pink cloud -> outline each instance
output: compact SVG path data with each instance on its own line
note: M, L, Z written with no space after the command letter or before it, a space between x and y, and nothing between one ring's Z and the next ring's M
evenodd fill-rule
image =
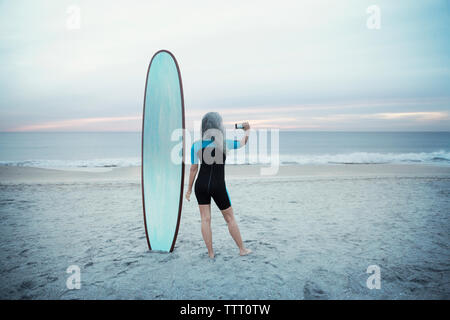
M113 130L122 131L139 131L141 128L141 124L142 116L125 116L123 117L102 117L88 118L72 119L49 122L21 126L13 128L7 131L15 132L26 131L71 131L69 130L78 131L87 131L91 130L96 131L109 131Z

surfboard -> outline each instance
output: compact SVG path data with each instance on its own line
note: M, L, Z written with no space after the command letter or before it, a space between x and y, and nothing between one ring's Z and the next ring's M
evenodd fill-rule
M181 74L178 64L173 54L166 50L161 50L154 54L150 62L147 72L143 110L142 133L141 181L145 232L149 249L166 252L173 252L178 232L181 217L184 181L184 167L185 143L184 130L185 126L184 113L184 101ZM179 134L172 136L176 129Z

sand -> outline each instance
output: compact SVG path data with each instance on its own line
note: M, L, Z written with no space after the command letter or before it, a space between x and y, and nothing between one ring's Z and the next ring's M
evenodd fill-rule
M156 253L147 250L143 223L139 167L119 168L104 172L85 172L18 167L0 167L0 238L0 298L7 299L450 299L450 220L450 167L419 165L339 165L283 166L276 176L260 176L259 166L227 166L227 186L244 241L254 253L245 257L240 257L219 210L213 204L212 217L213 241L217 258L209 260L200 232L200 218L195 198L184 204L178 240L174 252L170 254ZM381 289L370 289L366 287L367 267L375 264L381 269ZM72 265L80 266L81 273L81 289L67 289L67 268Z

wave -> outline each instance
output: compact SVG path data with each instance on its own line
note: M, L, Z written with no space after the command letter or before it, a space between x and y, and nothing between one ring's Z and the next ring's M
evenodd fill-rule
M362 164L407 163L438 164L450 164L450 152L445 151L415 153L383 153L357 152L341 154L295 154L285 155L281 154L279 158L280 164L285 165L327 164ZM256 155L250 156L249 155L247 161L243 161L237 157L227 157L227 163L234 164L240 164L244 163L251 164L267 164L271 162L271 158L267 156L261 158Z
M279 161L283 164L293 163L298 164L372 164L395 163L405 163L444 164L450 164L450 152L442 151L435 151L437 152L424 153L426 152L418 153L379 153L357 152L345 154L339 154L309 155L281 156Z
M381 153L357 152L342 154L289 154L279 155L279 161L281 165L332 164L358 164L413 163L450 165L450 152L440 151L425 153ZM135 158L94 159L88 160L33 160L11 161L0 161L0 165L5 166L19 166L49 168L110 168L140 166L141 162L140 156ZM270 164L271 160L270 156L263 157L256 155L248 154L242 157L235 153L231 153L227 155L227 164ZM187 159L186 163L191 163ZM190 158L187 155L186 159Z
M141 162L141 158L117 158L113 159L101 159L79 160L33 160L11 161L0 161L0 165L7 166L24 166L28 167L51 168L108 168L123 167L140 166Z

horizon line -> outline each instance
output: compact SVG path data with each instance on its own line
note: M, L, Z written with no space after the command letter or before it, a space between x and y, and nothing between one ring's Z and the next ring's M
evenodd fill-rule
M450 130L330 130L292 129L263 128L256 128L252 130L276 130L286 132L333 132L364 133L377 133L375 132L384 133L424 133L428 132L433 133L450 133ZM20 134L25 133L142 133L142 130L138 131L0 131L0 134L9 133L7 134L16 133ZM195 131L192 129L185 129L188 131ZM228 130L237 130L235 129L225 129Z

